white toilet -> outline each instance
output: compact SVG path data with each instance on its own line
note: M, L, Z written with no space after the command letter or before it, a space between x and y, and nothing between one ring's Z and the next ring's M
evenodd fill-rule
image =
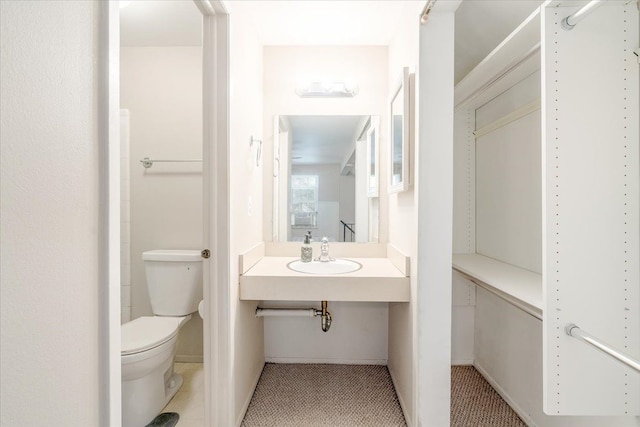
M121 330L122 402L122 427L143 427L154 419L182 385L183 380L181 376L173 371L178 331L191 317L191 313L196 312L203 295L202 282L202 259L199 250L154 250L143 253L147 285L154 317L141 317L122 325Z

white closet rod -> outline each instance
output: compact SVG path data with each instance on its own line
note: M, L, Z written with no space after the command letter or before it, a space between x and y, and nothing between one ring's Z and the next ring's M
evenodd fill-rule
M565 330L566 334L586 343L594 347L600 351L610 356L629 367L640 373L640 362L632 357L604 343L590 334L580 329L577 325L570 323L565 326Z
M592 0L576 12L568 16L562 20L562 27L566 30L570 30L574 28L576 24L583 20L586 16L592 12L598 7L602 5L606 0Z

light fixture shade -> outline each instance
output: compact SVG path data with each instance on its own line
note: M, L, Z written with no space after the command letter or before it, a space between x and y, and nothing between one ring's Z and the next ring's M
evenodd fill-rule
M358 85L352 82L347 83L338 81L332 82L313 81L304 85L300 85L296 87L296 94L301 97L316 98L332 98L353 97L357 95L359 91Z

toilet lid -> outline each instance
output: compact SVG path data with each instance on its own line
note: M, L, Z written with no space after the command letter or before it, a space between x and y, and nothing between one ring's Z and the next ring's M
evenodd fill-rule
M168 341L176 335L179 329L181 318L169 317L140 317L130 322L123 324L121 328L121 355L125 355L137 353L156 347Z

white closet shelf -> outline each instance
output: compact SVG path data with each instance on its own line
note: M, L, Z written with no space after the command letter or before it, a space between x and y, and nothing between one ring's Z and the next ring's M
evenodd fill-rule
M453 254L453 269L461 273L474 283L479 286L499 296L537 318L542 319L543 302L542 293L542 275L478 254Z
M456 110L465 107L475 109L481 106L540 68L540 10L538 8L529 16L499 45L455 86L454 104Z

